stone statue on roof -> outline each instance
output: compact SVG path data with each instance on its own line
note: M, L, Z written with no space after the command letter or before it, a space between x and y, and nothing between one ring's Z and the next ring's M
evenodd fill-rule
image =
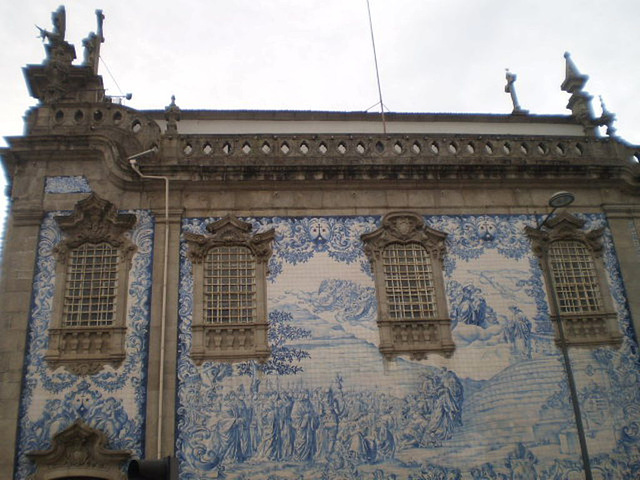
M509 71L509 69L506 69L506 77L507 83L505 86L504 91L510 94L513 105L513 114L525 114L529 112L522 109L518 101L515 88L515 82L517 78L517 75Z
M52 13L52 18L53 30L50 32L40 27L36 26L40 32L40 36L43 40L47 39L51 45L56 45L61 44L65 41L66 21L66 14L65 7L61 5L57 10Z
M56 11L52 13L52 18L53 28L51 32L36 25L39 31L39 37L48 41L45 45L45 49L47 57L44 63L58 66L64 68L71 65L76 56L74 47L65 40L66 26L66 12L64 6L60 6Z
M101 43L104 43L103 26L104 16L102 10L96 10L97 24L97 31L89 33L88 37L83 40L84 52L84 58L83 65L91 67L94 73L97 74L100 54L100 47Z

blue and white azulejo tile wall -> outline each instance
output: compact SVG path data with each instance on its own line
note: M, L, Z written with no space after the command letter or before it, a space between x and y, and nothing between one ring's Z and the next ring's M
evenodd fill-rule
M48 348L49 330L52 320L56 260L52 251L63 238L54 217L72 212L50 212L43 221L39 239L32 299L19 418L19 434L15 479L25 479L33 472L34 466L26 456L28 452L50 449L52 436L71 425L77 419L82 419L92 427L103 431L108 437L108 448L130 450L137 456L143 456L146 400L146 381L153 246L154 222L149 211L133 210L122 213L136 214L137 224L129 235L137 248L129 275L128 308L126 318L126 358L118 369L107 367L95 375L77 376L59 368L54 371L47 365L44 356Z
M250 217L255 232L276 228L267 289L272 357L266 364L206 362L198 367L190 360L193 282L186 244L181 244L176 449L182 480L207 478L252 479L438 479L569 478L582 470L576 429L560 353L555 346L542 274L523 228L537 223L534 216L425 216L426 225L448 234L444 267L449 311L456 350L450 360L434 354L421 362L402 357L386 364L378 351L377 309L372 275L359 235L379 227L380 216L327 217ZM636 338L631 326L613 244L607 235L605 261L620 327L625 336L622 347L571 351L593 470L608 478L636 479L640 468L640 373ZM182 230L201 234L213 219L191 218L183 221ZM606 227L604 215L584 215L587 229Z

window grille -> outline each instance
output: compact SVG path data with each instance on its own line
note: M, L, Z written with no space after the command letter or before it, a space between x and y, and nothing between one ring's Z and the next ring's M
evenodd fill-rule
M550 245L549 254L551 267L560 313L587 313L598 312L602 310L602 298L592 256L583 244L577 241L555 241Z
M68 262L63 311L63 327L108 326L114 323L116 304L119 255L118 250L107 243L91 244L87 243L71 250Z
M397 243L392 243L383 250L383 262L386 294L388 299L389 316L393 319L415 319L436 318L437 314L435 291L432 266L430 257L423 247L416 243L401 244Z
M205 323L252 323L256 317L256 284L255 261L251 252L247 247L239 246L222 246L210 250L206 256L204 272L204 317Z

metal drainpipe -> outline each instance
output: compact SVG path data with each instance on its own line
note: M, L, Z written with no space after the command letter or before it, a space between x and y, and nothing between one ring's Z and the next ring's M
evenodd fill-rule
M165 181L165 212L164 216L165 220L164 255L163 262L163 276L161 306L161 326L160 349L159 387L158 399L158 428L156 448L158 458L162 458L162 427L163 405L164 375L165 342L166 324L167 287L168 273L168 259L169 237L169 177L160 176L144 175L140 170L137 164L137 158L148 153L155 153L156 149L152 149L128 158L130 164L132 168L141 178L161 180Z

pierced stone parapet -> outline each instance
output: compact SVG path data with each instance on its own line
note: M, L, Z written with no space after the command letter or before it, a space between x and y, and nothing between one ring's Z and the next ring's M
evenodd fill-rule
M123 148L127 154L132 155L159 145L161 133L159 125L143 113L120 104L101 101L97 103L79 102L45 105L30 111L27 123L27 136L58 135L98 135L107 137L117 142ZM130 169L128 162L122 166ZM124 160L128 155L123 155Z
M566 181L584 179L612 182L620 180L635 185L640 177L640 167L636 155L637 147L623 145L611 138L603 139L571 136L545 137L510 135L493 136L463 135L372 135L368 134L354 135L194 135L163 136L159 155L145 162L146 173L152 175L170 175L177 181L185 181L192 185L201 182L216 182L231 186L237 182L262 181L306 182L399 181L434 180L441 182L500 180L513 182L538 180L547 182L551 178L559 178Z
M179 149L177 153L178 158L186 158L199 160L232 158L237 159L260 158L264 159L309 158L339 158L343 157L380 158L414 158L418 157L459 158L485 157L498 158L504 157L517 158L549 157L554 158L578 158L590 156L597 151L596 142L574 137L541 138L531 137L508 137L486 138L475 136L457 136L394 135L374 136L364 134L356 135L263 136L184 135L180 137Z

